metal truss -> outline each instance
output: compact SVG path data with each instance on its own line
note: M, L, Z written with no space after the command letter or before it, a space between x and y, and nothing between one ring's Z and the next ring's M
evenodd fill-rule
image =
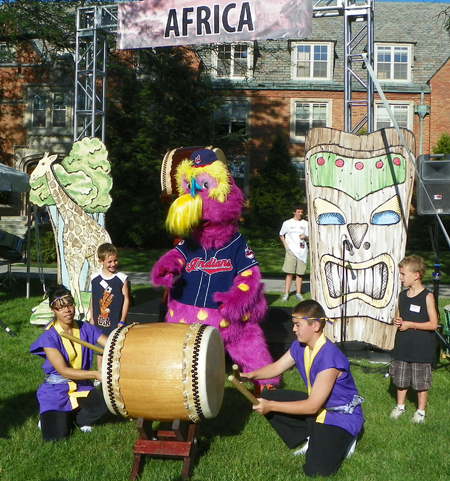
M99 137L104 143L105 131L106 70L107 64L107 40L108 34L117 32L117 5L104 6L82 7L77 10L76 54L75 63L75 97L74 120L74 142L84 137Z
M356 132L366 124L367 133L374 132L374 87L372 78L367 70L363 59L365 54L369 62L373 67L374 53L374 0L357 1L353 0L318 0L313 6L313 17L316 18L340 15L344 17L344 131L349 132ZM355 99L353 85L356 80L366 93L366 98ZM367 112L353 124L352 111L357 109L359 113ZM366 70L366 79L362 79L355 69L356 65Z
M117 33L117 20L118 4L105 6L80 7L77 11L75 104L74 115L74 142L86 136L100 138L104 143L105 129L105 103L107 48L107 35ZM346 132L356 132L366 124L368 134L374 131L373 95L374 91L372 78L367 71L366 79L361 79L353 65L364 67L363 55L373 66L374 40L373 13L374 9L374 0L318 0L313 5L313 18L335 16L344 16L344 22L344 128ZM365 99L354 99L353 83L355 80L367 94ZM357 108L359 112L366 112L362 118L353 123L351 111Z

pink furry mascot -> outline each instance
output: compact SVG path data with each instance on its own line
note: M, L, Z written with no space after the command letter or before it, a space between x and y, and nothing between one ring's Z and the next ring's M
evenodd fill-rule
M194 151L190 158L181 162L176 171L176 180L179 196L171 205L166 222L167 229L174 235L185 239L156 262L151 273L151 283L169 288L167 322L186 323L200 322L218 328L222 336L225 349L242 372L254 370L272 362L260 324L267 310L259 268L253 253L237 230L237 225L243 202L242 193L236 186L224 163L218 160L214 152L208 149ZM268 383L279 384L279 378L256 382L260 385Z

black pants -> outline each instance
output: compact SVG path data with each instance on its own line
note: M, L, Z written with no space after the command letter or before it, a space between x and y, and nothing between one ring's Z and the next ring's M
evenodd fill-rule
M327 476L337 472L346 455L348 449L354 438L350 433L341 428L315 422L315 416L290 415L271 411L266 417L283 441L289 448L293 448L305 441L309 437L309 445L306 455L303 470L308 477L316 475ZM304 400L308 397L306 393L289 390L263 391L260 396L265 399L282 402L287 402Z
M97 389L92 389L87 397L78 398L79 407L72 411L65 412L52 410L44 412L40 415L42 435L44 441L58 441L69 436L73 430L74 422L79 426L89 426L104 416L108 411L102 392Z

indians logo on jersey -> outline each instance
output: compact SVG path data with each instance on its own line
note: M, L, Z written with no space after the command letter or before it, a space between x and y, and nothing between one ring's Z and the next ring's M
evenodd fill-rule
M254 254L250 247L247 245L246 244L245 253L245 257L251 259L255 258L254 257Z
M232 263L230 259L221 259L219 260L213 257L207 261L203 260L199 257L196 257L186 264L185 270L189 273L195 271L202 271L208 274L213 274L221 272L231 271L233 268Z

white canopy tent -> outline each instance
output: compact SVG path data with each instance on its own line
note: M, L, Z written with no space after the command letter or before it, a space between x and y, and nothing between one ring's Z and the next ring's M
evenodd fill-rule
M30 190L30 186L29 182L30 176L26 173L8 166L4 164L0 164L0 191L28 193ZM27 263L27 299L30 294L30 247L31 243L30 230L28 227L27 233L26 257ZM30 208L28 208L28 226L30 225Z
M19 171L4 164L0 164L0 191L19 192L30 192L29 175L24 172Z

